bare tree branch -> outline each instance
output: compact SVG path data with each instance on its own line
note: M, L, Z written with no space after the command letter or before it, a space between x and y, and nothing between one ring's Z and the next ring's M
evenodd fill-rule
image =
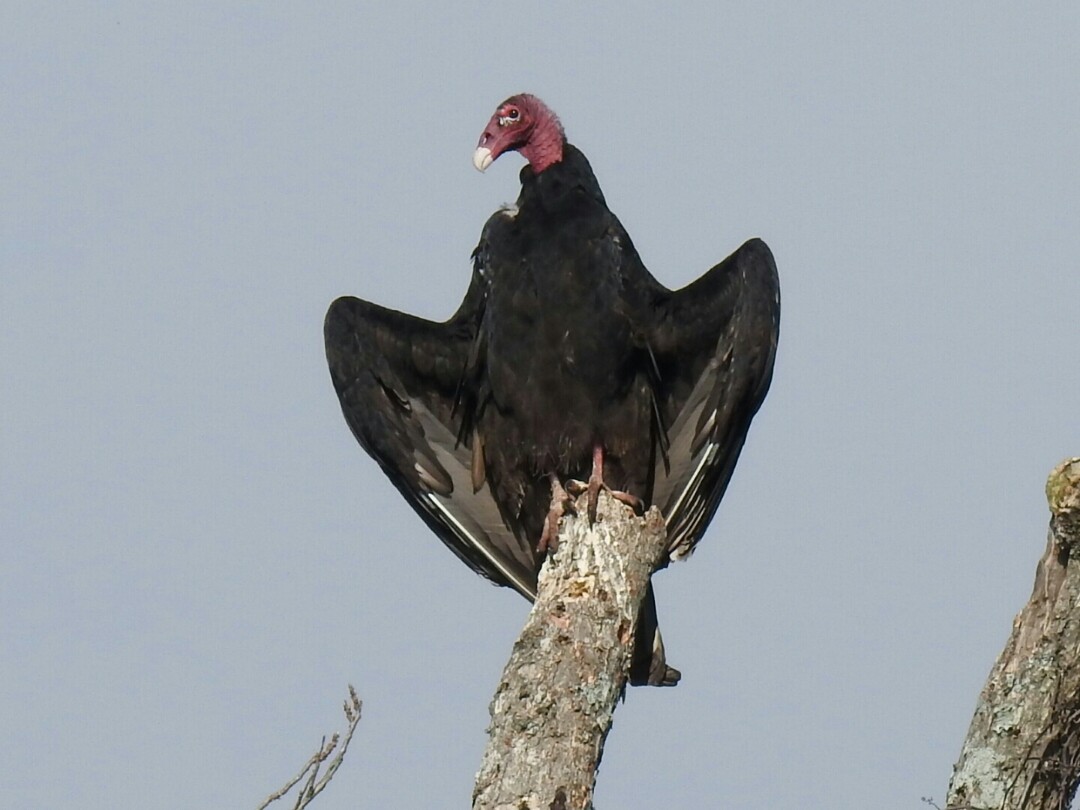
M979 701L949 787L946 810L1066 810L1080 781L1080 457L1060 463L1050 474L1046 487L1051 516L1046 550L1037 567L1033 594L1014 622L1012 633L979 697Z
M272 803L282 798L291 791L294 786L304 780L303 786L299 792L293 810L300 810L309 806L316 796L325 788L340 766L347 751L349 744L361 718L362 701L358 697L353 685L349 685L349 699L345 701L343 708L348 725L343 738L336 731L328 743L324 736L319 748L306 763L298 774L277 791L267 797L257 810L264 810ZM319 778L321 766L336 749L337 753L329 763L324 774Z
M661 514L654 508L643 518L635 517L624 505L602 492L596 526L589 527L584 500L579 500L577 515L564 518L557 552L547 560L540 575L538 597L512 653L490 707L489 739L473 794L473 810L586 810L591 807L593 785L616 704L624 691L634 645L636 622L650 577L668 542Z

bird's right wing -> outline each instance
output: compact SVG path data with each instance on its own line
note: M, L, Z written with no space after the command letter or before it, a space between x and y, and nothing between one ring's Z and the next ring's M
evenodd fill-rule
M483 347L477 330L483 306L482 280L476 274L460 310L444 324L424 320L352 297L339 298L329 307L324 326L327 360L345 419L360 444L375 460L405 498L443 542L471 568L497 583L510 586L533 599L538 564L536 550L505 525L484 475L482 449L471 425L474 412L471 377L479 366Z

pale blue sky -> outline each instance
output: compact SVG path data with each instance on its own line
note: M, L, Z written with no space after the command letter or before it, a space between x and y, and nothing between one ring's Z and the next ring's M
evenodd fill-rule
M919 796L942 797L979 689L1028 591L1045 536L1044 476L1061 457L1080 452L1080 156L1080 10L1073 4L912 3L782 4L493 4L216 4L4 4L0 26L0 805L20 808L251 807L288 777L340 718L346 683L355 683L366 709L350 758L318 805L321 809L466 807L485 740L488 702L528 605L472 575L431 535L348 434L325 369L320 326L328 302L346 292L434 319L450 315L468 285L470 252L490 211L518 194L516 155L478 175L469 156L494 105L514 91L536 92L559 113L652 272L672 287L687 283L751 236L765 237L779 261L784 308L776 376L722 508L694 558L656 577L669 658L685 675L676 690L631 690L609 740L596 796L600 807L921 808Z

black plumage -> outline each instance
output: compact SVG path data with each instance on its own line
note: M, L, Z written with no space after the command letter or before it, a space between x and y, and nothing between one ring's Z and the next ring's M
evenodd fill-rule
M678 291L667 290L647 271L618 219L610 212L585 155L565 141L556 118L533 96L516 96L504 103L492 120L513 123L507 109L520 109L522 118L549 115L558 129L557 160L536 157L521 170L521 191L515 207L497 211L487 222L474 252L471 284L457 312L445 323L430 322L351 297L335 300L325 319L326 354L344 415L356 438L440 539L474 570L533 599L544 552L538 549L552 502L552 480L588 479L599 452L604 484L658 506L668 522L670 559L687 556L701 537L726 488L753 417L769 388L778 334L779 290L775 264L766 243L753 238L693 283ZM666 666L650 593L643 616L631 682L675 683L679 673ZM529 157L527 132L513 147Z

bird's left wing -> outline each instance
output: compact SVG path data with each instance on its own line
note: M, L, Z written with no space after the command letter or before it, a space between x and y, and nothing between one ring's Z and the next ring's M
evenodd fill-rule
M654 388L659 436L652 502L660 508L668 524L671 557L676 560L691 553L721 500L736 464L750 424L770 386L779 330L780 300L776 266L771 252L762 240L752 239L692 284L676 292L664 291L651 304L646 336L657 378Z
M483 306L483 281L475 272L470 289L457 313L444 324L428 321L351 297L336 299L326 315L324 330L327 358L332 379L347 423L363 448L376 460L390 480L439 538L466 564L498 584L511 586L531 599L535 592L536 552L524 537L518 537L505 525L484 475L482 450L472 428L473 407L471 379L479 365L483 348L477 330Z

